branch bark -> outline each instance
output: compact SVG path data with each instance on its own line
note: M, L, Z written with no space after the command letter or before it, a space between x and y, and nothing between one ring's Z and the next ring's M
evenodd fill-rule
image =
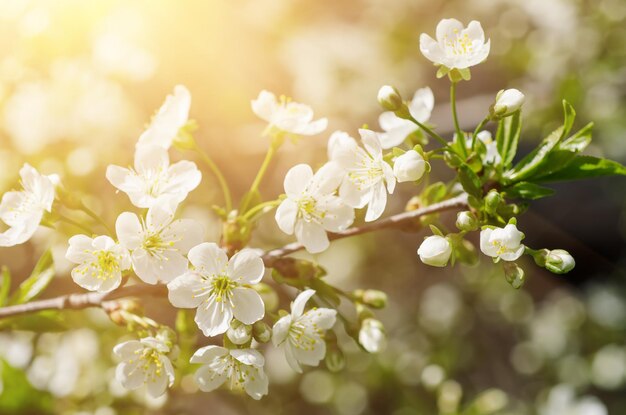
M76 293L59 296L54 298L38 300L23 304L9 306L0 308L0 319L47 310L63 310L67 309L78 310L91 307L100 307L106 309L114 305L115 300L128 297L139 296L150 296L163 297L167 296L167 287L162 284L154 285L138 284L137 285L125 286L108 293ZM329 234L329 240L335 240L367 233L382 229L400 227L422 216L445 211L467 207L467 195L463 195L428 206L411 211L400 213L363 226L350 228L342 232ZM272 267L280 258L303 249L303 245L296 243L292 243L267 252L262 257L266 267Z

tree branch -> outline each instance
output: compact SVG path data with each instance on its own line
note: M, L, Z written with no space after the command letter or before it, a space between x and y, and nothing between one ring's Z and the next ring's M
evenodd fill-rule
M34 301L28 303L4 307L0 307L0 319L47 310L62 310L67 309L78 310L91 307L100 307L106 310L114 306L116 299L137 296L150 296L163 297L167 296L167 287L163 284L152 285L142 284L125 286L108 293L77 293L64 295L53 298ZM363 226L351 228L341 232L328 234L330 241L371 232L382 229L398 227L409 223L415 219L426 215L454 209L467 207L467 195L463 195L428 206L411 211L400 213ZM303 249L303 245L296 243L291 243L280 248L268 251L262 257L266 267L272 267L280 258Z

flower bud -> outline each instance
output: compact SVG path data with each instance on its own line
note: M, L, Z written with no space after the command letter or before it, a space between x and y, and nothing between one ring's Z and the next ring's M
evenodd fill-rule
M364 291L361 297L361 301L365 304L373 308L377 309L381 309L385 307L387 303L387 295L383 291L377 290L369 289Z
M561 249L557 249L549 252L546 258L545 268L551 272L557 274L563 274L567 273L572 270L575 266L575 261L573 257L566 251Z
M395 87L387 85L380 87L378 94L378 101L383 108L389 111L396 111L402 107L403 103L401 95Z
M240 345L247 343L251 339L252 327L244 324L234 319L230 327L226 333L228 338L233 344Z
M426 238L422 243L418 249L417 252L422 262L428 265L439 267L443 267L446 266L452 253L452 248L448 240L444 237L435 235Z
M478 229L478 221L476 217L472 212L468 211L462 211L457 214L456 226L459 230L464 231L472 231Z
M485 200L485 207L487 212L492 215L496 213L498 207L502 201L502 197L498 191L492 188L485 197L484 202Z
M409 150L395 159L393 168L394 174L399 182L415 181L420 179L424 174L427 167L427 163L424 159L421 154L414 150Z
M508 116L521 108L524 102L525 98L523 93L516 89L509 89L505 90L501 90L496 96L496 100L491 109L491 113L492 117L499 118Z
M380 321L373 318L367 318L362 321L358 336L360 345L367 351L371 353L377 353L383 350L386 346L387 342L383 324Z
M339 372L345 368L345 357L342 351L336 347L332 347L327 353L325 357L325 365L329 371L335 373Z
M271 339L272 331L266 323L262 321L257 321L253 326L253 334L256 341L260 343L267 343Z
M511 262L503 262L503 268L505 273L505 277L507 281L513 288L517 289L521 288L525 281L525 274L524 270L515 263Z

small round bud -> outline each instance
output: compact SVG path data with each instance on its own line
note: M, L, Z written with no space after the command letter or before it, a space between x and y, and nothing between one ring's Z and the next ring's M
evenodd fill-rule
M329 371L334 373L339 372L345 368L346 361L343 352L336 347L332 347L327 353L324 361L326 366Z
M510 115L521 108L525 100L524 94L520 91L515 89L500 90L496 96L496 100L491 109L491 115L495 118L502 118Z
M442 236L434 235L426 238L422 243L418 249L417 252L422 262L428 265L439 267L446 267L452 253L452 247L448 240Z
M456 226L459 230L464 231L475 231L478 227L478 221L476 217L472 212L468 211L462 211L457 214Z
M380 104L383 108L389 111L396 111L402 107L403 103L401 95L395 87L387 85L380 87L377 98Z
M230 327L226 333L227 337L233 344L240 345L247 343L251 339L252 327L244 324L234 319Z
M409 150L395 159L393 167L393 172L399 183L400 182L416 181L422 178L422 177L426 171L428 163L424 160L423 156L414 150Z
M502 201L502 197L498 191L492 188L485 197L485 207L488 213L493 214L496 212L498 207Z
M518 289L522 287L525 281L525 273L523 269L513 262L503 262L503 268L505 273L505 277L507 281L513 288Z
M557 274L563 274L567 273L572 270L575 266L575 261L573 257L566 251L561 249L557 249L549 252L546 258L545 268L551 272Z
M387 295L382 291L369 289L364 291L361 297L361 301L365 304L373 308L377 309L381 309L385 307L387 303Z
M362 321L358 337L360 345L367 351L371 353L377 353L383 350L386 346L387 342L383 324L380 321L373 318L367 318Z
M253 326L253 335L256 341L260 343L267 343L271 339L272 331L266 323L262 321L257 321Z

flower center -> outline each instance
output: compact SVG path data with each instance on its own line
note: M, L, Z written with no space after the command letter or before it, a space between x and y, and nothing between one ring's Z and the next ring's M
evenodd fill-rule
M320 342L323 336L323 331L314 323L307 325L300 322L294 322L289 329L289 335L292 346L293 344L296 348L308 351L312 351L317 343Z
M141 362L138 366L143 372L145 377L153 381L161 376L163 372L163 364L161 358L161 354L157 350L150 347L145 348L134 353L140 354L139 358Z
M473 52L473 47L472 42L467 33L460 35L458 29L455 29L454 32L455 36L451 39L446 35L444 38L444 42L446 49L446 53L454 55L464 55Z
M354 168L348 173L348 178L356 185L359 190L362 190L370 187L381 180L384 176L383 168L379 163L369 158L365 158Z
M214 295L217 302L225 301L229 301L232 293L232 289L238 285L228 277L229 276L221 275L211 280L211 293L213 297Z
M91 272L91 276L101 280L106 280L114 277L114 274L120 271L119 259L113 252L101 250L102 251L91 251L95 258L92 262L90 267L86 268L82 271L83 274L90 270Z
M319 222L325 217L326 213L325 211L322 211L317 208L317 203L316 199L311 196L304 196L297 201L299 212L298 210L298 215L305 220L311 222L309 221Z

